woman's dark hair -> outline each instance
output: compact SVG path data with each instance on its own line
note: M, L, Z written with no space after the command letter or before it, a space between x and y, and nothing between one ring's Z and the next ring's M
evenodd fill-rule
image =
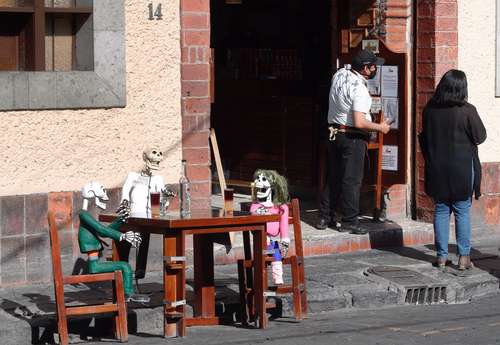
M462 70L451 69L443 75L435 91L433 96L429 102L431 105L439 107L462 106L467 102L468 96L467 79L465 74Z

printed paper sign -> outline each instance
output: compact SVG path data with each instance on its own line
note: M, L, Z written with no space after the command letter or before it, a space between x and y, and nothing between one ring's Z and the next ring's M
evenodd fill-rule
M382 66L381 71L381 93L382 97L398 97L398 66Z
M398 169L398 148L397 146L389 145L384 145L382 151L382 170L391 171L397 171Z

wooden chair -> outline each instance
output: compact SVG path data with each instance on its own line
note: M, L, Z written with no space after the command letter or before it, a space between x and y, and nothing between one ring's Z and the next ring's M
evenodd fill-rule
M109 273L63 276L60 253L60 244L54 214L49 212L48 218L51 247L52 263L54 286L56 302L58 331L61 345L68 345L68 337L67 318L73 316L108 313L114 313L114 326L116 338L123 342L128 342L127 318L126 305L124 296L122 275L121 271L117 271ZM83 283L103 282L104 281L112 281L114 294L113 303L109 303L98 305L89 305L69 307L65 306L64 295L64 285Z
M221 190L222 195L224 195L223 191L229 186L242 188L249 189L252 196L254 193L254 188L253 181L249 181L234 179L230 179L226 180L223 171L222 162L218 146L217 138L215 132L216 131L211 127L209 139L212 146L212 150L215 160L218 179L212 182L219 185Z
M295 318L299 320L307 317L307 297L304 267L304 261L299 201L298 199L293 199L289 205L289 224L293 225L294 239L293 246L291 246L287 257L283 259L283 265L290 265L291 268L292 280L291 284L286 284L267 288L267 280L265 284L266 289L265 296L272 296L286 294L293 294L294 312ZM249 315L252 320L255 315L253 304L253 278L250 239L249 232L243 233L245 259L238 260L238 271L241 312L242 316L241 320L243 324L248 323ZM273 260L272 256L266 257L266 266L269 266ZM275 304L267 303L265 308L274 308Z

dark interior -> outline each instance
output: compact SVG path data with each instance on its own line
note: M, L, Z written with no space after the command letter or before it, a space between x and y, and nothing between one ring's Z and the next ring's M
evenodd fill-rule
M320 129L326 120L329 86L332 70L330 17L332 12L329 0L317 0L313 5L308 0L243 0L238 4L230 4L223 0L211 0L211 46L214 50L215 95L211 115L211 123L216 132L226 178L250 181L256 168L275 169L287 177L291 185L309 188L318 185L318 147L320 140Z

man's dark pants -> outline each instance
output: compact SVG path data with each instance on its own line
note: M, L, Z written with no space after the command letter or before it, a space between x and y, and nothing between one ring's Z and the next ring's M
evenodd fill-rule
M328 182L320 201L320 216L328 221L334 221L334 212L339 201L340 203L343 223L357 224L359 212L359 199L364 170L364 161L366 153L367 143L363 134L349 133L338 132L334 141L330 141L330 146L328 152Z

